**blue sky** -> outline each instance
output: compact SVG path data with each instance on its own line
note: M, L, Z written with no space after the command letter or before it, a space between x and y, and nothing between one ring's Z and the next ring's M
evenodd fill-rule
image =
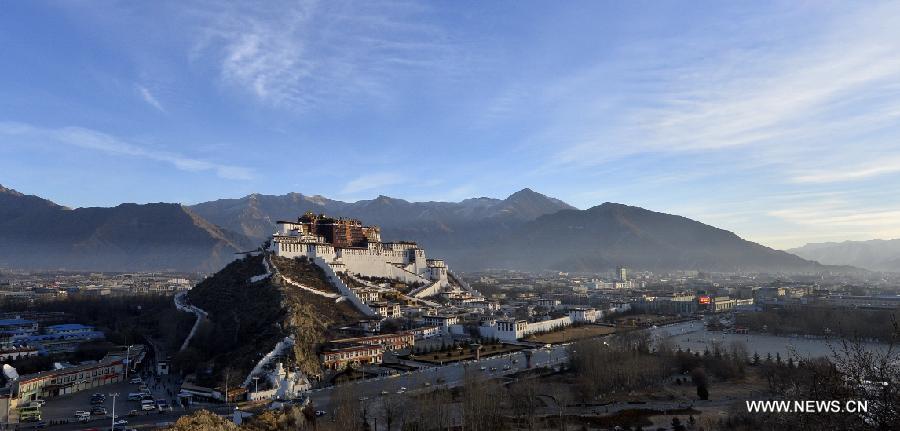
M223 5L218 2L6 2L0 20L0 184L71 206L110 206L122 202L197 202L252 193L280 194L293 191L350 200L386 195L414 200L456 200L477 196L503 197L525 186L585 208L610 200L688 216L779 249L819 241L900 237L900 3L759 2L535 2L264 2Z

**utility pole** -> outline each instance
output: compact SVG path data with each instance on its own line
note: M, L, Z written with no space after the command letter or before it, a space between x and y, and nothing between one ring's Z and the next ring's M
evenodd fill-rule
M115 411L116 403L116 399L118 395L118 393L110 393L109 395L112 399L112 413L111 426L110 430L113 431L115 427L116 418Z
M258 376L254 376L253 378L255 385L255 392L258 393L258 381L259 377Z
M125 381L128 382L128 378L129 364L130 360L129 358L131 345L127 345L126 349L125 368Z

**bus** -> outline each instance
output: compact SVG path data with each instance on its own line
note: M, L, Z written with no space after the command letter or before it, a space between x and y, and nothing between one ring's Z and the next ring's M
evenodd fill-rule
M28 406L19 408L19 422L36 422L42 420L41 409L37 406Z

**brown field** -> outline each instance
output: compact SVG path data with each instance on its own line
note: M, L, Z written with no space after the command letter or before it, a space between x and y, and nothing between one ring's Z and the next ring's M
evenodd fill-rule
M417 355L410 355L409 359L417 361L426 362L436 364L445 364L467 360L474 359L475 355L467 349L463 349L461 356L459 351L453 351L450 357L447 356L447 352L436 352ZM485 346L481 353L480 357L483 358L525 349L521 346L508 344L503 344L498 346L491 345Z
M583 326L571 327L559 331L528 337L526 341L551 344L556 344L597 337L607 335L616 332L616 328L597 325L587 325Z

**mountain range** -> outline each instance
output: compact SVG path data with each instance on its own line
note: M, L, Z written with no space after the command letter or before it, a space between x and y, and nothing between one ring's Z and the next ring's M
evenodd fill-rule
M805 258L815 260L824 264L837 265L850 265L875 271L900 272L900 239L885 240L875 239L877 240L816 243L810 243L800 247L787 250L792 253Z
M380 225L384 240L411 240L419 242L431 257L444 257L453 268L464 270L499 268L530 270L604 271L619 265L652 270L694 269L711 271L814 272L832 269L803 258L747 241L730 232L686 218L609 202L584 210L526 188L502 199L480 197L456 202L412 202L385 196L348 203L320 196L291 193L284 195L253 194L237 199L222 199L189 206L168 203L124 204L110 208L66 208L44 199L0 187L0 266L118 271L151 270L212 271L230 261L236 252L257 246L270 236L277 220L290 220L307 211L360 219L365 223Z
M182 205L169 203L135 204L123 204L110 208L84 208L70 209L33 195L26 195L0 186L0 266L25 268L112 271L129 271L188 270L211 271L217 270L234 257L235 252L253 245L246 237L223 229L201 218Z

